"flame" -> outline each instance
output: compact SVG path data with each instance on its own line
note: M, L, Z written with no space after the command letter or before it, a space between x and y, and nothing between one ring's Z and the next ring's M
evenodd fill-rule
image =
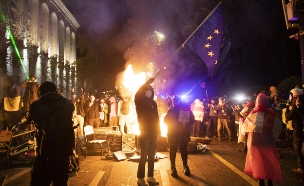
M160 121L161 135L163 137L167 137L168 128L164 121L164 116L165 118L166 114L165 112L164 114L160 115Z
M125 89L127 89L130 93L131 91L132 98L133 98L136 92L139 88L139 87L145 83L146 79L146 74L143 72L136 74L134 72L131 64L129 64L124 72L123 77L122 85L123 85Z

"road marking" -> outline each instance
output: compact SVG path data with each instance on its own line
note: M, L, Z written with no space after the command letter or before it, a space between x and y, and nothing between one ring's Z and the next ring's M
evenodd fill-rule
M191 175L191 178L195 180L196 180L196 181L198 185L199 186L208 186L208 184L204 181L207 180L203 175L201 175L199 176L203 178L196 177L198 176ZM188 160L188 165L192 173L192 169L193 171L194 172L199 172L199 169L193 164L191 160Z
M224 159L216 153L214 151L210 150L209 151L210 153L225 165L233 171L240 176L249 183L253 186L258 186L259 184L253 179L249 176L243 172L241 171L230 163Z
M89 185L90 186L94 186L98 185L99 182L103 176L105 172L106 171L98 171L98 172Z
M161 181L163 186L171 186L169 178L167 169L161 168L160 169Z
M6 178L5 185L15 180L21 176L25 174L31 170L31 168L28 168L18 173L13 176L12 176L7 179Z

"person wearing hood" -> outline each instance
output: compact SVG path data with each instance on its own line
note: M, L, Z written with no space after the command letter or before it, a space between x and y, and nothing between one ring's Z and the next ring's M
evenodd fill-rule
M153 82L154 78L151 78L143 85L139 88L135 95L134 101L136 109L137 117L140 133L139 137L140 151L141 152L138 167L137 175L138 181L137 179L137 184L142 186L147 185L144 179L145 175L145 165L148 157L148 175L147 182L151 184L157 185L160 183L154 179L154 157L156 152L157 146L157 139L160 134L160 124L157 105L155 101L153 100L154 96L154 90L149 84Z
M72 119L74 108L72 101L65 98L58 94L57 88L55 84L51 82L47 81L42 83L39 89L40 91L40 98L36 101L31 104L29 113L30 119L34 121L36 125L36 139L37 143L36 154L33 165L31 175L31 180L30 185L33 186L50 185L52 181L54 185L67 185L68 180L69 164L69 155L70 157L74 149L62 149L62 151L53 152L48 149L49 146L45 147L43 146L48 145L53 142L49 140L47 144L46 142L45 144L44 135L46 128L50 128L50 121L53 117L57 116L59 112L63 113L67 119L61 119L65 121L70 120L71 122L71 130L73 124ZM65 140L60 143L70 144L75 143L69 140ZM69 132L67 131L54 131L57 133L60 133L64 134ZM54 116L50 114L55 113ZM73 135L73 129L72 132L72 137Z
M173 106L168 112L164 119L164 120L168 127L167 139L169 146L169 152L171 167L171 177L178 177L175 164L176 157L176 153L179 148L179 152L180 151L183 164L183 171L186 176L190 176L191 174L187 162L188 154L187 149L188 143L190 140L190 129L194 122L195 117L189 108L189 105L182 103L180 98L177 96L173 98Z
M247 144L248 149L247 152L245 165L244 172L253 176L254 179L259 181L259 185L263 186L265 185L264 180L267 179L268 185L273 185L273 181L278 183L282 181L282 178L279 160L279 154L276 145L276 141L281 133L282 127L282 123L280 119L273 109L271 109L269 105L269 101L267 97L264 93L260 93L257 97L255 103L255 107L249 114L246 118L242 126L242 133L248 133Z

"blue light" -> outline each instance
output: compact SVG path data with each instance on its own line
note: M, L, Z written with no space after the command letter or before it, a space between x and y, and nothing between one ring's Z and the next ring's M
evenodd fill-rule
M181 94L181 99L184 100L187 98L187 94L183 94L182 96Z

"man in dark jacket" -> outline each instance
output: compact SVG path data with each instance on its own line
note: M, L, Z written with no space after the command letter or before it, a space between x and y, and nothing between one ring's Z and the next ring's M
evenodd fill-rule
M99 127L99 121L100 115L99 110L99 106L98 102L95 101L95 97L94 95L90 95L89 99L85 104L84 111L85 109L85 119L87 123L87 125L90 125L94 127L94 128Z
M173 97L173 108L170 109L164 119L164 120L168 127L167 137L169 145L169 152L171 167L171 176L175 177L179 176L177 174L175 163L177 149L181 150L180 151L183 164L183 170L185 175L190 176L190 171L187 162L188 154L187 149L188 143L190 140L190 129L194 121L194 116L190 109L190 106L182 103L180 97Z
M153 100L154 96L154 92L152 87L149 84L153 82L154 79L150 79L143 85L139 89L136 93L134 102L136 107L137 116L139 127L140 132L139 141L141 153L140 159L139 161L137 174L138 182L137 180L138 185L147 185L144 179L145 175L145 164L147 160L148 155L148 176L147 181L155 185L160 184L154 178L154 158L157 147L157 136L160 135L160 125L156 102Z
M52 141L48 143L47 147L44 147L43 142L45 128L46 129L50 124L49 120L53 118L51 113L63 111L67 119L65 120L69 120L72 127L72 115L74 110L74 106L72 102L63 97L58 94L57 89L54 83L46 81L40 87L40 99L34 102L30 106L30 120L34 121L37 129L36 134L37 147L36 152L37 156L35 158L32 169L31 176L31 181L30 185L33 186L50 185L52 181L54 186L58 185L62 186L67 185L68 180L69 162L69 156L71 156L74 148L68 149L62 149L62 151L53 152L48 148L52 142ZM73 140L65 140L61 141L61 145L66 143L69 144L73 144ZM60 133L68 133L68 131L54 131ZM71 131L72 135L73 137L73 131Z

